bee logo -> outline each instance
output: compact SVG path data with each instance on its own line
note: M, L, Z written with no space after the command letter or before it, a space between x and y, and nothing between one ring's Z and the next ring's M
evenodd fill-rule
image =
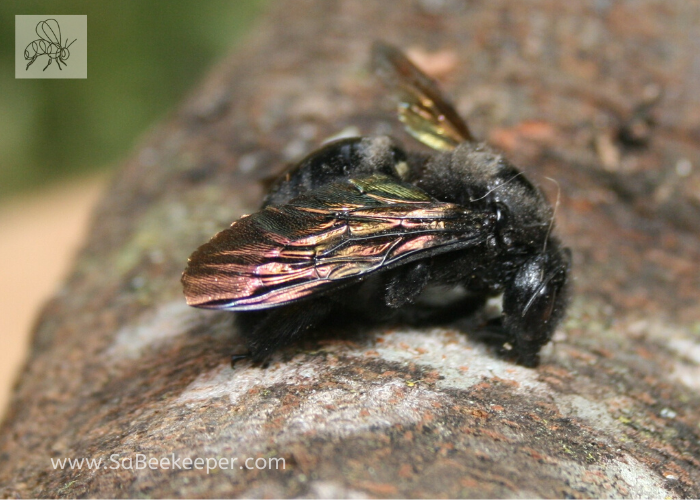
M70 57L69 48L78 38L69 43L67 39L63 45L60 26L56 19L48 19L37 23L35 30L39 38L29 43L24 51L24 56L25 60L29 61L26 67L27 70L40 56L48 55L48 62L42 71L45 71L51 64L55 60L59 70L62 70L61 63L67 66L66 60Z

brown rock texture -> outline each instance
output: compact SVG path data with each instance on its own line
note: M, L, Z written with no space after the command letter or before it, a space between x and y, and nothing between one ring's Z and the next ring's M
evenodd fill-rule
M700 496L700 62L700 5L685 1L381 1L275 1L253 36L213 71L171 119L153 132L125 163L96 214L89 238L70 278L39 317L29 358L0 434L0 495L26 497L628 497L691 498ZM239 345L228 313L192 310L185 305L178 278L191 251L238 217L257 209L267 179L341 131L355 130L364 135L390 133L416 148L397 122L385 92L368 71L369 46L377 38L399 45L440 82L476 134L502 150L554 199L559 185L557 232L574 252L575 296L567 318L537 369L522 368L499 359L491 349L453 328L373 328L345 337L329 331L278 353L269 367L229 366L226 356ZM102 459L99 468L54 467L52 459ZM284 467L257 469L248 459L284 459Z

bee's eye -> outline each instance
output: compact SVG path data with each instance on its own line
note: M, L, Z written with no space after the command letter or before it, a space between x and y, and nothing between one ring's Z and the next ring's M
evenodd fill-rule
M540 296L538 308L540 312L541 321L545 323L549 321L554 311L557 301L564 286L566 274L566 269L561 267L558 271L547 284L542 287L539 293Z
M545 296L541 299L542 303L540 304L541 308L541 321L545 323L548 322L551 316L554 309L554 305L556 301L557 294L556 290L551 290L549 286L545 286L539 294Z

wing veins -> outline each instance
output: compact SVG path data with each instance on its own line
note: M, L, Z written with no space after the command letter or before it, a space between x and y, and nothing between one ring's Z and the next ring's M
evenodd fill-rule
M465 122L461 118L452 105L445 99L436 83L409 60L398 48L377 41L373 46L372 59L375 72L384 83L393 90L398 100L398 112L400 121L405 125L407 131L419 141L434 149L448 151L453 149L460 143L475 140Z
M484 227L494 215L489 213L473 211L460 206L436 201L414 186L386 176L376 175L334 183L312 193L295 199L290 204L267 208L240 220L213 238L194 253L183 277L188 302L195 306L233 310L263 309L298 300L311 294L324 293L352 282L350 278L369 274L420 258L425 254L433 255L479 244L485 240ZM371 193L379 190L395 193L397 203L378 203ZM344 211L332 208L346 201L347 193L355 193L351 199L352 209ZM365 185L364 192L358 193L358 185ZM411 198L411 204L401 199L404 195Z

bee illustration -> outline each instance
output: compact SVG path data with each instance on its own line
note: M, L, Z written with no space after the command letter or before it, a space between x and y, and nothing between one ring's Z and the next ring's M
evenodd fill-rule
M525 366L537 366L541 347L550 340L567 307L571 253L551 234L554 213L541 192L498 152L474 139L469 129L434 84L395 47L376 42L371 53L375 73L397 93L399 118L412 136L437 151L432 154L408 153L390 137L359 137L333 142L312 153L276 181L259 211L238 220L193 252L181 279L189 306L236 311L238 329L246 340L252 359L259 362L322 322L349 314L374 320L416 323L441 315L470 315L490 297L502 295L502 314L488 329L510 358Z
M70 56L69 48L77 39L74 40L68 44L68 39L63 46L60 27L56 19L48 19L38 23L35 30L39 38L29 43L25 49L24 54L25 60L29 61L26 67L27 71L37 58L43 55L48 55L48 62L42 71L45 71L55 59L58 69L62 71L61 64L67 65L66 61Z

